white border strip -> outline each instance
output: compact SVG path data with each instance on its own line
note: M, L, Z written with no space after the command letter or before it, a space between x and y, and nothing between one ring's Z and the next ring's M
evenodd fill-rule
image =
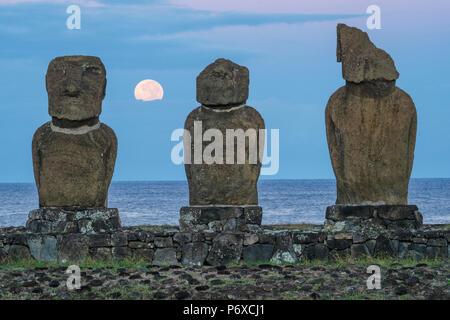
M202 107L212 111L215 112L230 112L241 108L247 105L245 103L234 107L233 107L226 109L221 109L208 107L204 105L202 105Z
M75 135L80 135L85 134L94 130L96 130L100 128L100 122L92 126L88 126L86 125L76 128L63 128L56 126L51 122L50 126L52 131L54 132L66 134Z

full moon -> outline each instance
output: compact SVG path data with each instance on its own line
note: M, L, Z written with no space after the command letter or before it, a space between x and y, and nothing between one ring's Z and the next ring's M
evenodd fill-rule
M134 93L135 95L136 100L148 101L157 100L161 100L163 97L163 89L161 85L156 81L154 80L147 79L141 81L136 85Z

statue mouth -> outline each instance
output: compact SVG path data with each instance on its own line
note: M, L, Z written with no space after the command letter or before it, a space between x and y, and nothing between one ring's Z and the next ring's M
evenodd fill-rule
M87 92L83 91L71 92L63 91L61 92L57 93L53 96L57 99L62 99L67 101L78 100L98 99L100 95L93 92Z
M84 127L82 126L92 127L98 124L99 122L99 117L97 116L98 117L93 117L88 119L80 120L78 120L60 119L56 117L52 117L52 122L54 126L61 128L65 128L70 129Z
M56 100L58 105L65 106L64 108L83 108L88 105L98 104L98 100L102 101L101 100L98 96L83 94L79 94L75 96L67 95L61 95L57 97L56 96L55 102Z

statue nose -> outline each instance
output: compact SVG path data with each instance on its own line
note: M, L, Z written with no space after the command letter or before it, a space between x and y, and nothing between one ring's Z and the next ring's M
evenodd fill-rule
M65 94L69 96L76 96L78 95L80 91L79 86L72 82L71 82L66 86L65 90Z

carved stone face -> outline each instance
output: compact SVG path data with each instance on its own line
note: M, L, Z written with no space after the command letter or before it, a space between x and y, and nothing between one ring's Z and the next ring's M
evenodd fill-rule
M223 59L219 59L208 66L201 72L197 78L197 101L207 106L224 106L245 103L248 97L249 85L249 72L247 68L236 64L229 60Z
M90 56L65 56L53 59L49 64L46 76L46 86L48 94L49 104L49 114L53 117L75 121L84 120L100 116L102 108L102 101L105 95L106 81L106 71L104 65L98 57Z

